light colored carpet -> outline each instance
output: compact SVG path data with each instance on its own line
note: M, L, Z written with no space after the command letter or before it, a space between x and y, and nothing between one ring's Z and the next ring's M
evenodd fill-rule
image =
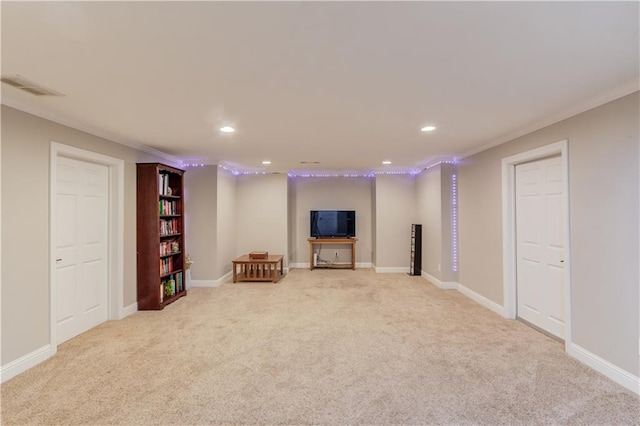
M441 291L423 279L402 274L376 274L369 270L299 270L292 270L280 283L229 283L215 289L192 289L186 297L158 312L139 312L120 321L108 322L60 346L57 356L2 385L2 424L491 424L640 424L640 398L564 354L562 345L519 322L506 320L454 291Z

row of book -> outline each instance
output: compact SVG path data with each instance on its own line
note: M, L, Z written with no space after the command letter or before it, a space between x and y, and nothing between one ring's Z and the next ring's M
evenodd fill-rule
M159 200L159 214L162 215L178 215L179 213L178 206L178 202L176 201L163 200Z
M166 257L168 258L160 259L160 273L161 275L165 275L171 273L174 269L174 261L174 257ZM179 267L175 269L180 269Z
M160 256L166 256L172 254L181 252L180 251L180 245L179 241L175 240L169 240L171 241L167 241L161 242L159 248Z
M179 227L179 223L178 219L161 219L160 222L160 235L162 236L176 234L180 233Z
M170 175L167 173L161 173L159 176L158 182L159 186L159 194L162 195L175 195L169 185Z
M181 292L184 290L183 275L182 271L171 275L165 279L161 281L160 288L160 302L162 303L165 297L170 297L174 296L177 292Z

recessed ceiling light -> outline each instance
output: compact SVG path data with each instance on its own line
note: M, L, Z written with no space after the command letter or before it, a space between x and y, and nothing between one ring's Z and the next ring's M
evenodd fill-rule
M271 161L267 160L261 162L263 163L261 164L266 165L270 165L271 163Z
M222 132L226 133L230 133L235 132L235 129L233 127L227 126L225 126L219 129Z
M390 165L391 163L391 161L386 160L381 163L385 165Z
M429 132L434 130L437 128L434 126L426 126L421 129L422 132Z

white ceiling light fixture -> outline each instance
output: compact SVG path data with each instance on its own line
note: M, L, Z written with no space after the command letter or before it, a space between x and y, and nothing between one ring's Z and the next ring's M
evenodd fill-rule
M235 129L233 127L229 126L225 126L219 129L219 130L224 133L231 133L235 132Z
M263 163L261 164L266 165L270 165L271 163L271 161L267 160L261 162Z
M435 126L429 125L422 128L421 129L422 132L430 132L435 130L436 128Z
M392 162L388 160L384 160L386 161L382 161L383 166L384 165L388 165L392 164Z

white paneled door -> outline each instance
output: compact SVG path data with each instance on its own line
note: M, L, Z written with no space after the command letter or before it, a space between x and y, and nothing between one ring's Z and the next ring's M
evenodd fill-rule
M565 315L564 310L564 299L565 231L564 227L565 209L562 162L560 156L516 165L516 238L517 260L517 315L524 320L564 340Z
M55 304L57 345L107 320L108 310L107 302L108 292L108 197L109 187L107 166L90 163L68 158L58 157L56 174L55 259L56 266L55 273L56 285Z

